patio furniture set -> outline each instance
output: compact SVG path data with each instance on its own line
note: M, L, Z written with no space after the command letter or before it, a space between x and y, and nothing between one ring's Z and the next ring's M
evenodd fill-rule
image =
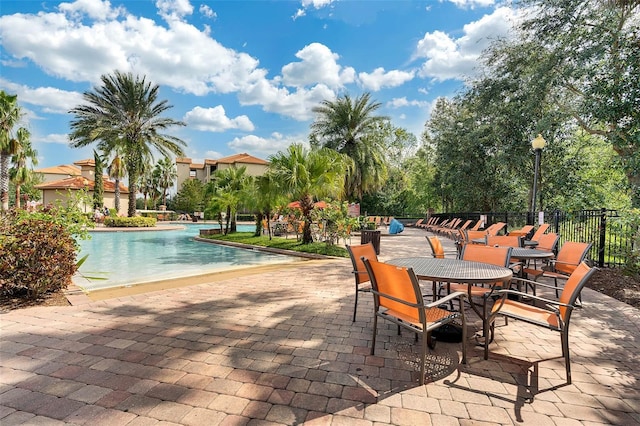
M347 246L352 262L355 279L355 297L353 321L356 320L359 293L371 292L374 300L374 324L371 351L372 356L376 348L377 319L382 318L398 325L398 332L404 328L416 333L416 340L422 335L420 385L424 384L427 348L435 348L435 340L431 335L434 330L453 322L462 327L462 364L466 363L467 327L464 308L468 306L482 320L482 329L476 336L477 343L484 347L484 359L489 359L490 345L495 340L495 320L500 317L516 319L560 333L567 383L571 383L571 374L569 348L569 325L573 310L580 306L579 296L582 289L596 270L585 262L591 243L565 242L556 255L557 235L536 233L535 244L524 238L534 230L524 228L508 236L496 236L493 232L485 233L482 242L467 237L455 252L446 252L437 235L426 237L432 252L432 257L408 257L391 259L384 263L380 262L371 243ZM538 287L554 290L556 297L543 298L537 293ZM420 281L431 282L431 294L427 296L420 285ZM432 225L431 231L444 235L454 235L453 228L446 233ZM541 277L553 279L553 286L539 281ZM542 233L549 227L541 225Z

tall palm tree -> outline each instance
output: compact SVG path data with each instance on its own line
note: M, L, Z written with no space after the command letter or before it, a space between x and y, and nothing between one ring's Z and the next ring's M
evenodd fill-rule
M153 172L154 176L156 176L159 187L162 189L162 204L166 206L166 197L168 188L172 186L177 178L177 173L174 162L169 157L165 157L160 159L156 165Z
M11 156L15 154L18 150L18 140L12 137L12 133L13 129L20 119L22 114L17 102L17 95L9 95L4 91L0 91L0 200L3 211L7 211L9 207L9 164Z
M344 191L345 171L349 169L351 161L348 157L328 148L309 150L305 149L301 144L291 144L285 152L279 152L269 158L270 163L268 172L279 184L283 191L293 199L299 201L302 215L305 219L303 231L303 243L307 244L313 241L311 231L311 212L314 207L314 198L318 199L326 197L340 197Z
M9 173L10 179L15 185L15 204L16 208L21 208L20 198L22 185L30 181L33 172L27 165L30 160L31 165L37 165L38 161L37 157L38 153L32 146L30 140L30 133L26 128L20 127L16 133L17 149L11 158L12 166Z
M155 189L155 184L153 180L152 171L151 169L147 167L143 171L139 177L139 181L138 185L139 187L139 191L143 194L144 202L144 209L147 210L148 208L148 196L152 195Z
M216 190L213 198L226 209L226 229L225 233L231 232L235 232L237 228L236 221L236 214L239 204L246 200L248 187L251 179L246 173L246 166L238 167L233 166L228 168L216 171L214 175L214 183Z
M104 205L104 183L103 172L105 159L98 151L94 150L94 181L93 202L93 206L94 210L99 209L102 213L102 209Z
M255 236L260 236L263 228L261 220L266 219L270 240L271 238L271 230L270 221L271 213L275 206L285 204L288 200L281 191L278 183L271 174L267 173L261 176L257 176L250 188L250 193L247 201L250 207L256 211L256 229Z
M355 165L346 175L345 188L345 195L348 200L362 199L362 195L378 189L383 185L386 175L386 166L384 140L382 129L384 123L388 121L387 117L374 115L375 111L380 108L381 103L371 101L369 92L353 100L346 94L333 101L325 100L311 110L316 114L316 119L311 125L311 140L323 147L335 150L350 157Z
M126 170L124 162L120 156L118 152L118 148L114 148L115 154L108 168L108 173L110 178L114 179L115 184L114 193L114 207L117 213L120 211L120 182L126 175Z
M160 116L171 107L166 100L158 100L159 86L146 81L144 77L134 76L130 73L115 72L101 77L102 85L84 93L83 98L86 103L69 110L75 116L70 125L72 131L69 137L72 147L81 147L106 141L115 141L120 148L129 178L129 204L128 213L130 217L135 215L136 203L137 185L145 164L155 151L166 157L172 154L180 156L184 154L182 149L186 144L181 139L161 132L173 126L185 126L183 122Z

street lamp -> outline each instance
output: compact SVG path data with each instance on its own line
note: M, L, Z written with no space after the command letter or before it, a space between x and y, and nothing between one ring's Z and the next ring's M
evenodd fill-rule
M538 134L536 138L531 141L531 145L534 151L535 155L534 182L533 180L532 206L533 222L535 224L536 210L536 205L537 185L540 163L540 159L542 150L545 146L546 142L542 135Z

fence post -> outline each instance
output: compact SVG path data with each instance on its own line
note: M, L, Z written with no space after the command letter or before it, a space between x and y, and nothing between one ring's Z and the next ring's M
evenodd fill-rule
M598 267L604 267L605 255L606 232L607 212L607 208L602 208L601 210L599 228L599 233L598 256Z
M553 223L555 231L554 232L558 234L560 234L559 229L559 218L560 212L557 208L554 212L554 216Z

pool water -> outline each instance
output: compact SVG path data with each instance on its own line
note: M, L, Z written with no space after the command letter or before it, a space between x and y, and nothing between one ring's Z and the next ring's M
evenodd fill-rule
M80 240L81 249L78 259L90 254L74 278L74 283L83 289L88 291L120 286L127 286L147 282L197 275L243 267L295 261L292 257L195 241L193 237L199 235L200 229L218 226L210 224L185 224L185 229L174 230L112 232L92 232L90 240ZM238 231L255 231L255 225L238 225Z

